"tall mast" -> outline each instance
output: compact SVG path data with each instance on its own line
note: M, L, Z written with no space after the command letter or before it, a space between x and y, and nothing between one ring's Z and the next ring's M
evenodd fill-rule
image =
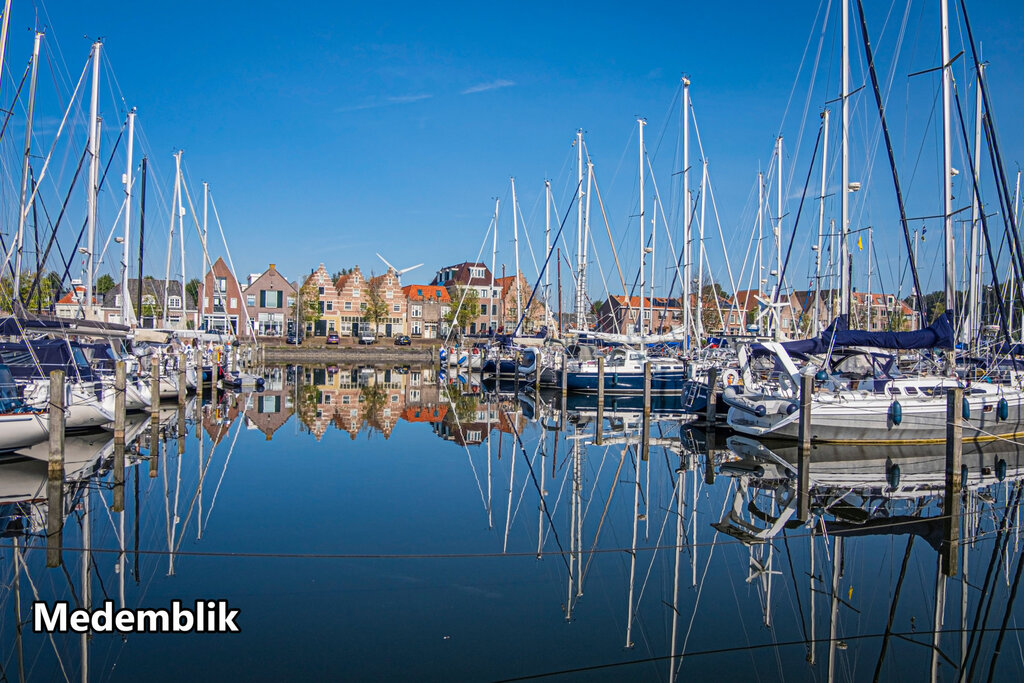
M95 240L97 217L97 196L99 180L99 156L98 143L99 135L98 112L99 64L102 42L97 40L92 45L92 83L90 104L89 135L89 148L90 162L87 200L88 214L87 270L86 279L86 305L87 317L91 314L94 282L94 262Z
M815 296L813 320L813 336L818 336L820 332L820 308L821 286L821 254L824 223L827 165L829 109L825 109L821 115L823 122L823 149L821 167L821 177L819 203L819 220L815 259Z
M685 75L682 79L683 90L682 99L683 133L683 201L684 205L683 224L683 261L682 290L684 342L685 348L689 349L689 340L693 325L690 301L691 271L691 218L692 214L689 185L689 115L690 111L689 89L690 81Z
M840 288L840 314L848 316L850 312L851 287L850 278L850 257L847 236L849 228L849 164L848 153L849 109L848 105L849 91L849 0L843 0L842 13L841 120L841 208L839 276Z
M978 334L981 328L981 299L979 295L981 291L981 276L979 267L981 254L980 250L981 246L979 236L980 205L977 200L977 193L972 193L972 203L969 278L966 341L972 346L978 338ZM974 169L980 169L982 114L981 77L976 86L974 145ZM979 70L983 70L984 64L979 64ZM977 182L976 176L971 182ZM1013 279L1011 276L1011 289ZM1011 292L1010 302L1013 296Z
M20 282L25 223L28 210L26 206L29 175L31 140L34 110L40 43L43 34L36 30L34 38L29 96L25 136L20 197L14 282L12 289L15 299L20 300L21 296ZM5 14L5 28L6 26L6 12Z
M955 307L955 260L952 197L952 140L950 132L951 112L952 67L950 63L948 25L948 0L940 0L941 27L942 89L943 149L943 196L945 263L945 293L946 311L952 313Z
M489 322L490 330L494 331L494 317L495 305L494 298L496 283L496 262L497 240L499 209L500 199L495 197L495 206L493 222L492 249L491 271L492 275L491 282L489 314Z
M178 215L179 231L180 261L181 270L180 275L180 298L182 306L181 311L182 315L179 319L179 324L184 326L185 294L185 258L183 218L185 214L183 202L184 188L178 192L177 215ZM180 159L182 152L178 151L178 165L180 170ZM179 183L183 182L179 169ZM244 300L242 302L243 307L244 309Z
M168 243L165 266L164 295L163 300L161 326L167 328L167 314L170 273L173 245L173 237L175 230L176 213L178 212L178 195L180 191L180 151L173 155L176 162L176 169L175 182L173 194L168 239ZM214 290L216 293L216 286Z
M588 154L587 163L587 178L585 200L583 231L583 241L582 262L583 266L582 275L582 298L584 306L584 326L587 322L587 313L589 306L586 284L586 273L588 258L588 246L590 242L590 208L591 192L593 180L593 165L590 160ZM585 198L581 196L581 202Z
M765 281L763 274L763 263L762 256L764 200L764 182L762 172L758 172L758 188L757 241L757 296L760 300L762 296L762 285ZM761 325L759 321L758 327L760 332Z
M209 264L208 253L208 213L209 195L208 182L203 182L204 199L203 212L203 233L202 237L203 243L203 259L202 282L205 283L206 274L213 264ZM195 328L199 329L199 314L202 308L197 300L196 305L196 313ZM299 336L300 332L298 326L298 322L296 322L296 336ZM298 317L298 307L296 307L296 314Z
M781 231L783 215L782 135L776 140L777 199L777 218L774 228L774 234L776 250L776 281L774 293L772 300L773 307L772 314L774 318L773 335L775 341L781 341L782 333L780 300L782 293L782 260Z
M705 332L703 325L703 265L704 255L705 213L708 175L707 170L707 160L702 158L702 172L700 198L701 197L698 254L697 289L696 293L698 310L695 319L698 339L703 337ZM715 298L715 306L718 306L717 298ZM717 297L716 291L711 294Z
M131 310L128 289L128 266L130 255L130 237L133 179L133 152L134 130L136 110L133 108L128 114L128 133L126 171L123 183L125 187L125 201L121 272L121 322L126 325L130 324Z
M147 178L148 158L144 156L142 160L141 173L140 214L140 227L138 273L137 302L136 315L138 319L138 326L143 327L143 294L144 246L145 215L146 201L146 186Z
M644 327L644 297L646 284L645 279L645 256L646 258L644 184L644 148L643 129L647 122L641 117L638 121L639 127L639 212L640 234L639 240L640 256L640 269L639 276L640 302L638 319L640 335L645 334Z
M578 195L577 212L577 247L576 292L575 325L577 330L585 329L586 278L585 274L586 268L585 256L586 242L584 232L584 216L585 210L582 196L585 191L583 184L583 153L582 149L583 143L582 130L578 129L576 138L577 156Z
M873 297L871 285L872 265L872 246L873 228L868 227L868 244L867 267L867 312L866 317L868 330L872 330L872 319Z
M519 275L520 270L518 244L518 217L519 213L515 187L515 182L514 177L510 178L511 184L513 215L513 225L515 274L516 292L516 323L513 330L518 329L518 323L523 315L522 306L521 285Z
M550 247L551 210L551 185L550 180L545 180L545 259L549 259ZM544 301L545 311L548 317L550 317L550 273L551 269L546 267L545 270L545 291Z

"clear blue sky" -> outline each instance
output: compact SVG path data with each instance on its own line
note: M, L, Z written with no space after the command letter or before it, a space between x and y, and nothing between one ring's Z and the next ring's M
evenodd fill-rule
M379 271L378 250L397 266L427 263L405 281L426 280L442 265L475 258L498 197L503 198L502 261L512 263L509 177L515 175L521 208L535 247L543 243L543 180L552 179L560 212L567 208L575 171L571 142L577 128L583 128L626 272L636 268L636 116L644 116L663 203L670 200L678 132L678 79L687 73L720 213L736 271L746 247L753 211L750 201L758 168L768 169L775 136L784 133L788 226L792 225L824 101L838 95L838 0L834 1L802 134L803 110L826 3L580 3L576 4L175 2L127 5L119 2L14 2L8 65L0 91L8 102L30 51L33 19L47 29L51 60L66 63L63 102L83 66L93 37L104 37L106 83L114 76L127 104L138 108L145 150L155 167L149 196L147 270L163 276L173 151L183 148L193 198L201 195L201 180L210 182L240 278L273 262L293 280L323 262L331 271L356 265ZM912 216L938 212L935 121L928 123L938 82L936 75L908 79L906 74L938 64L937 1L912 5L889 105ZM1024 60L1022 3L985 2L969 5L976 35L983 43L1006 163L1020 159L1024 90L1016 76ZM900 233L883 149L873 147L877 117L869 87L856 96L851 178L866 180L852 228L873 224L885 272L898 273ZM887 73L904 9L870 3L868 20L881 68ZM61 114L48 61L41 64L40 142L48 147ZM806 287L808 235L816 228L816 205L810 204L801 220L792 285ZM2 145L8 169L16 178L23 123L13 121ZM123 116L123 109L107 87L101 108L111 130ZM604 270L611 273L611 256L595 204L594 227ZM937 257L939 223L932 222L922 259ZM200 257L194 232L189 232L187 270L198 271ZM118 212L112 184L100 215L110 224ZM78 154L64 153L61 180L65 192ZM858 55L851 87L868 83ZM709 246L712 270L719 273L721 246ZM938 268L925 274L929 290L941 286ZM524 244L521 259L528 278L535 274ZM960 51L961 23L954 21L954 52ZM973 87L963 84L964 107L971 107ZM5 204L15 197L10 181L2 191ZM113 166L119 178L125 164L120 153ZM957 74L962 83L968 60L961 58ZM856 32L851 52L862 54ZM52 214L60 199L47 199Z

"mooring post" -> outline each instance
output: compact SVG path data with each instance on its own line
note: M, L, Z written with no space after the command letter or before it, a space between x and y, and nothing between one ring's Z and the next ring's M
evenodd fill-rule
M716 423L717 393L718 367L712 367L708 370L707 377L708 385L706 410L705 415L705 421L709 430L714 428Z
M115 393L114 410L114 452L113 475L114 481L112 511L122 513L124 504L124 459L126 396L126 366L124 361L118 361L115 366L115 376L114 389Z
M807 520L809 512L809 505L811 441L811 405L814 377L810 374L801 374L798 437L797 519L802 522Z
M651 407L652 377L652 366L650 361L645 361L644 366L643 407L643 422L642 426L643 430L642 441L642 460L648 460L649 450L649 438Z
M215 361L212 366L211 387L211 409L216 413L218 402L218 389L220 369L220 363Z
M62 534L64 505L63 500L65 433L65 372L61 370L54 370L50 372L49 419L49 445L47 495L48 503L47 526L47 567L56 567L61 565Z
M597 405L596 434L596 445L603 445L603 428L604 420L603 416L604 410L605 388L605 359L602 355L597 358L598 366L598 373L597 388L598 392Z
M154 354L151 359L151 402L150 409L154 414L159 412L160 402L160 385L161 363L161 358L159 354Z
M177 377L178 391L178 403L180 407L184 405L186 400L187 384L186 361L186 353L180 352L178 358L178 373Z
M568 365L566 352L563 350L562 354L561 373L561 428L565 428L566 421L567 401L567 369Z
M944 512L944 530L942 548L942 573L949 578L958 574L958 564L961 512L961 488L963 484L961 480L963 411L963 389L956 387L947 389L946 433L946 454Z
M150 425L149 471L149 478L157 478L159 469L159 462L161 446L159 430L159 408L152 413Z

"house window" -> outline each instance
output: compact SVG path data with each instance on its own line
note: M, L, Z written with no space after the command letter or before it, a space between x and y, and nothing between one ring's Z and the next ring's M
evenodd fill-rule
M394 304L393 306L393 310L396 314L401 312L401 308L400 304Z
M170 296L168 299L168 304L169 308L181 309L181 297L177 296Z
M481 278L485 277L485 270L482 268L470 268L471 277L476 278Z
M294 306L295 304L295 297L293 296L288 296L287 299L287 306L290 308Z
M497 304L492 304L491 309L492 316L493 315L497 315L498 312L497 307L498 309Z
M481 315L486 315L487 313L487 305L485 304L481 304L480 306L481 312L480 310Z
M221 292L226 292L226 278L222 277L218 277L216 280L216 291Z
M344 304L344 310L347 311L351 311L352 309L352 302L350 301L345 301Z
M420 321L416 320L412 322L412 335L421 335L421 325Z
M261 307L274 308L281 308L282 292L279 290L261 290L260 295Z
M237 298L233 297L230 300L230 308L235 309L238 307L238 302Z
M360 309L361 311L365 311L367 309L367 305L365 302L361 302L360 305Z
M417 291L417 295L421 297L423 296L423 290L420 288L418 288Z
M256 304L255 295L246 295L246 305L249 307L255 307Z
M319 294L321 296L325 294L325 287L322 286L318 288Z
M422 306L416 305L410 306L410 316L414 318L422 316Z
M348 395L344 395L343 397L342 395L342 404L345 405L349 405L350 403L350 398L352 398Z
M392 295L393 295L392 290L389 289L386 291L385 298L389 299L393 298Z

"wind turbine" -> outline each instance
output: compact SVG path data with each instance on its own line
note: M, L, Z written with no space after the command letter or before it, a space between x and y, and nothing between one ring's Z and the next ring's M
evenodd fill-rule
M389 268L395 271L398 277L400 285L401 280L401 276L405 273L411 271L424 265L423 263L417 264L407 268L401 270L396 268L383 257L380 253L376 253L377 257Z

